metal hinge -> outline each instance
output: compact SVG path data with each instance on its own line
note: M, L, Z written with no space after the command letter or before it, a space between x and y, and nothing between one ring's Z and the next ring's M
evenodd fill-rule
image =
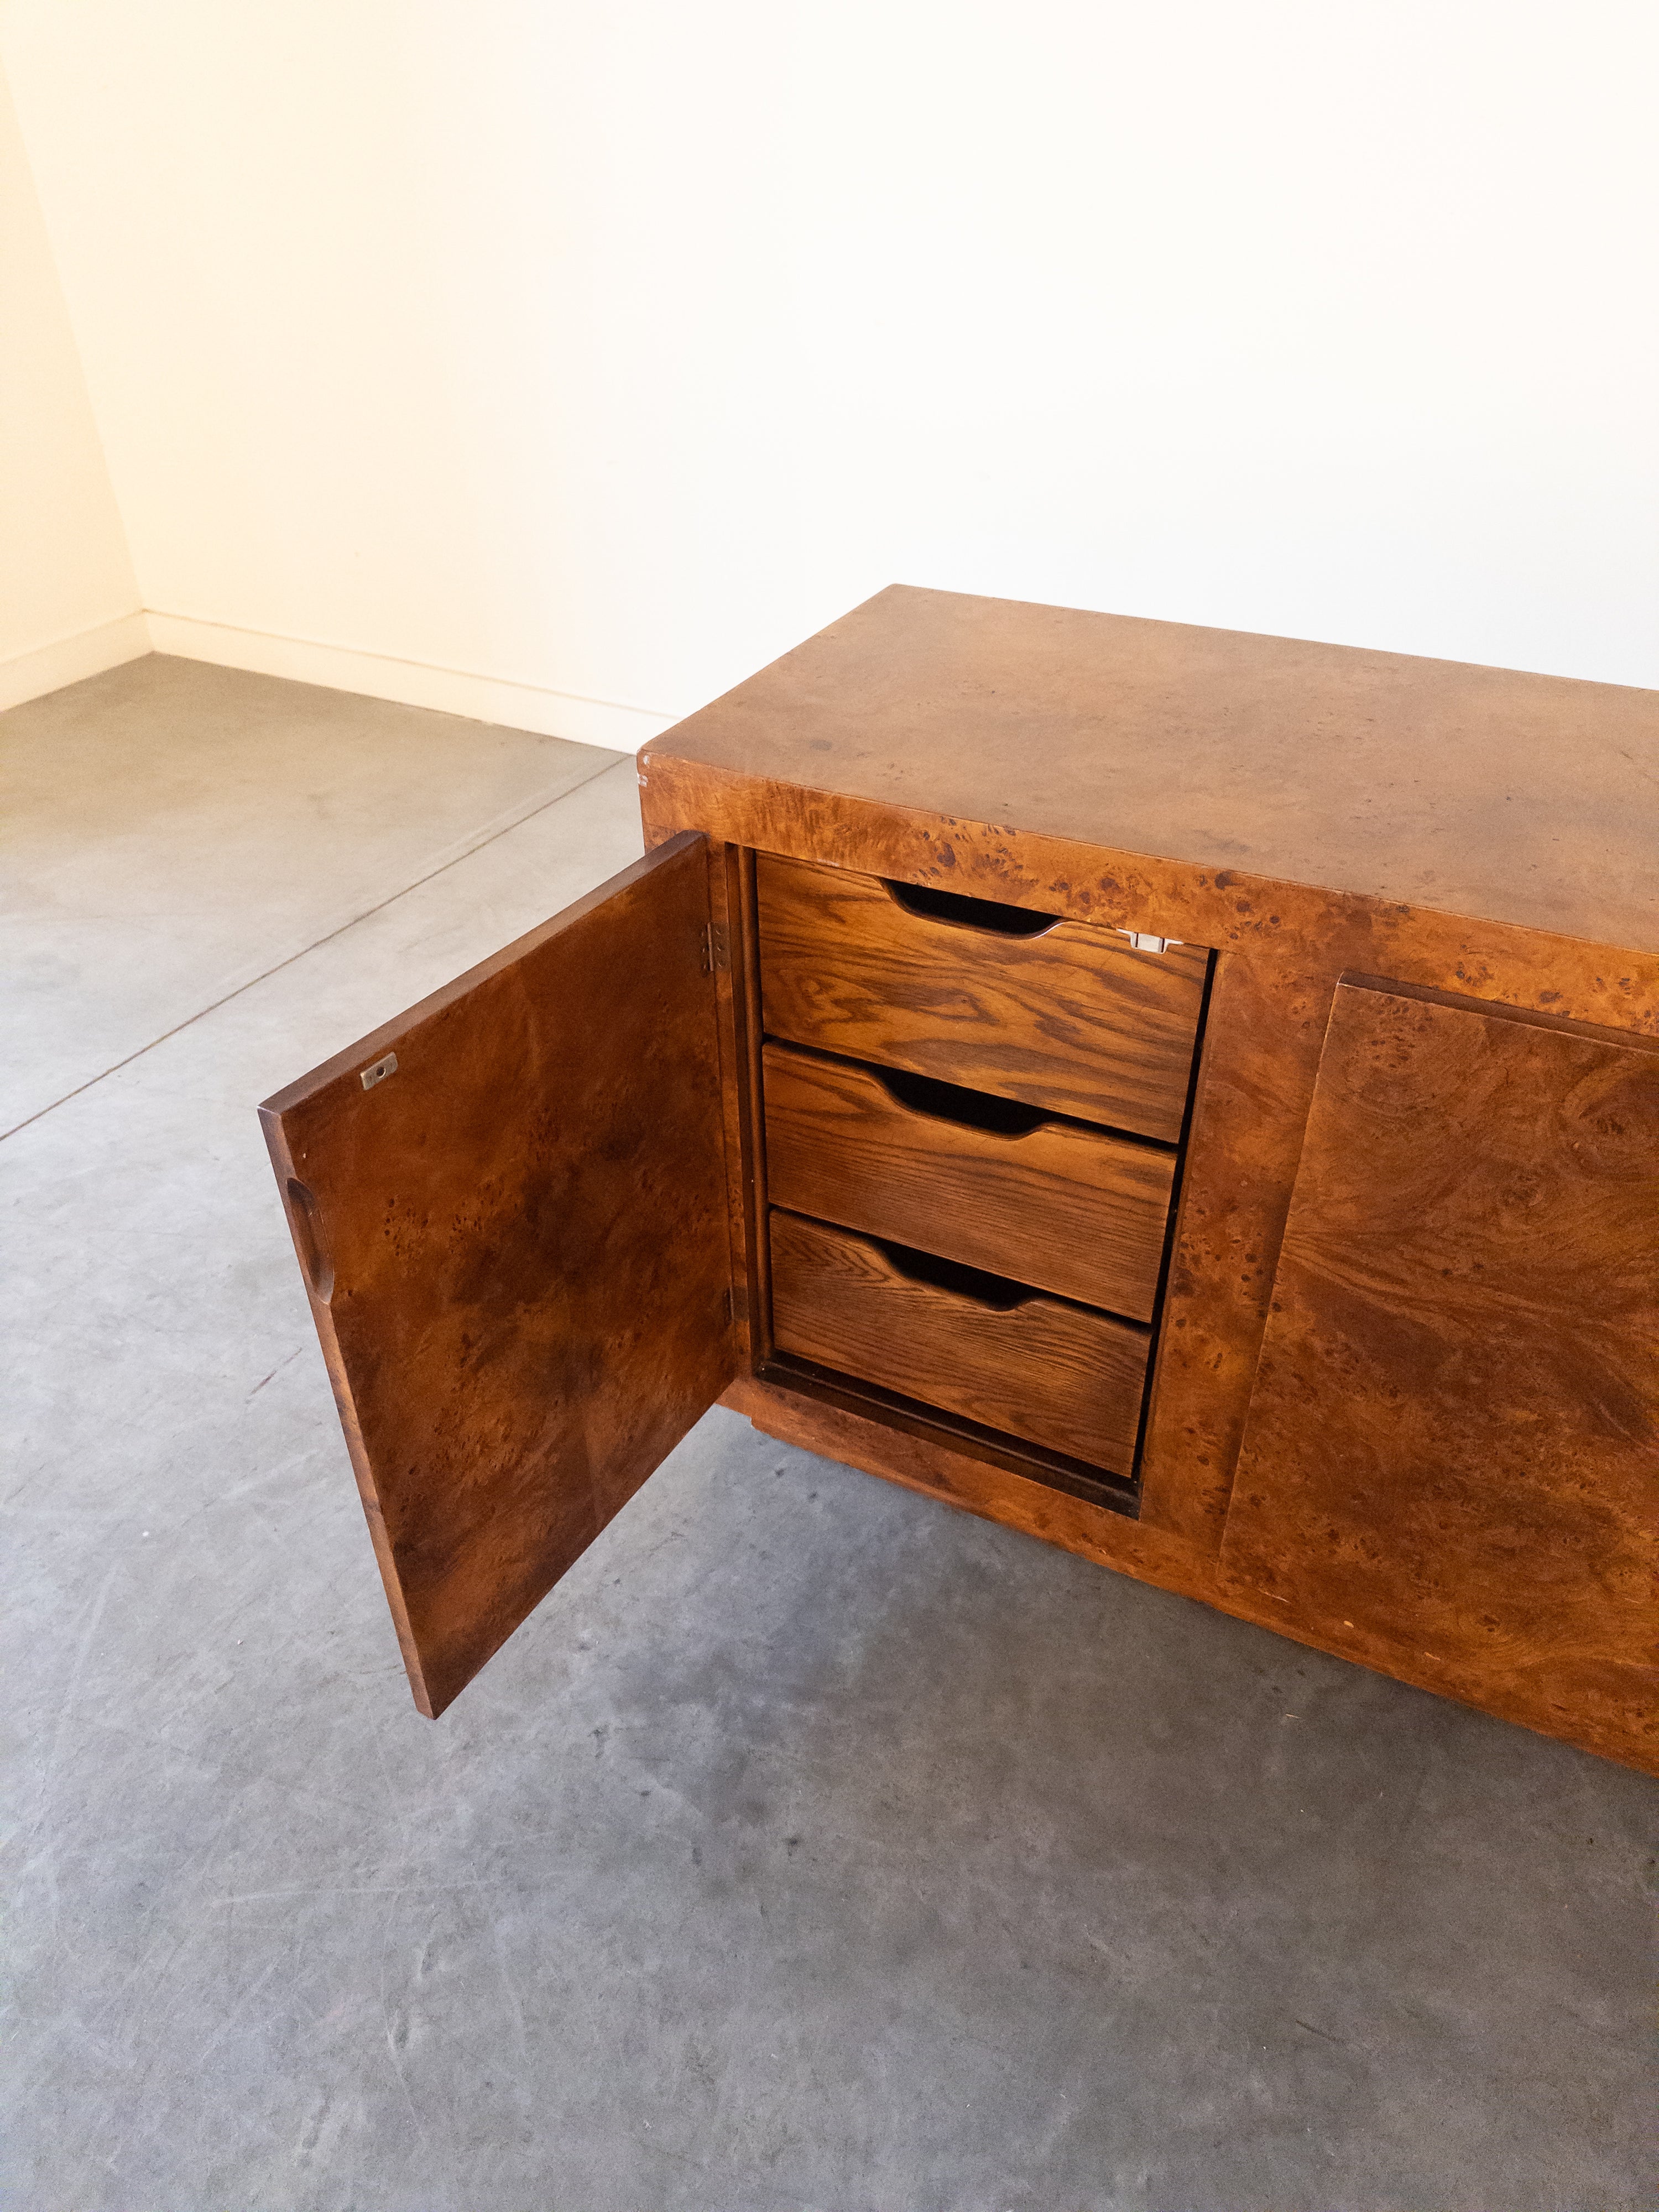
M736 1289L728 1286L724 1291L724 1316L726 1327L731 1327L739 1322L746 1322L748 1316L748 1297L746 1287Z
M1172 947L1181 945L1184 941L1121 927L1115 932L1128 938L1132 948L1138 951L1161 954Z
M703 973L725 972L729 971L729 947L727 929L726 924L711 921L704 925L702 934L702 969Z

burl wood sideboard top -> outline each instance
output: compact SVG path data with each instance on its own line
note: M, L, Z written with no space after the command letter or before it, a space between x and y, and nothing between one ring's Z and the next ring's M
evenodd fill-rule
M709 769L897 807L1645 951L1659 951L1659 691L897 586L890 587L679 725L650 750Z

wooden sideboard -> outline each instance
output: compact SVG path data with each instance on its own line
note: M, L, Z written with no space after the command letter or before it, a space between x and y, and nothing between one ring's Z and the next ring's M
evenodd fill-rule
M647 856L618 878L270 1100L261 1110L416 1702L439 1713L717 1399L774 1433L1378 1670L1652 1771L1659 1769L1659 693L895 586L641 751Z

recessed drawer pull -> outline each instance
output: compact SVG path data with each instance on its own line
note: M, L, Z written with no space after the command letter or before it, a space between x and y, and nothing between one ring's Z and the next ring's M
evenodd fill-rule
M893 1270L908 1280L945 1290L988 1310L1011 1312L1040 1295L1029 1285L927 1252L884 1239L872 1240Z
M924 1279L925 1256L775 1209L769 1219L775 1339L779 1350L1119 1475L1131 1473L1150 1345L1148 1330L1036 1292L1024 1293L1006 1304L965 1293L934 1266L935 1279Z
M1153 1313L1176 1167L1172 1151L1076 1122L1039 1115L1022 1134L969 1118L955 1086L926 1085L928 1097L942 1092L954 1109L949 1117L908 1103L902 1091L918 1081L773 1042L763 1052L768 1182L778 1206L1143 1322ZM1006 1102L982 1101L997 1115Z
M881 879L888 896L908 912L994 935L1011 938L1028 938L1045 934L1058 926L1062 917L927 886Z
M757 884L763 1024L768 1035L886 1068L899 1069L1174 1145L1182 1135L1210 956L1206 947L1164 941L1162 957L1150 957L1109 928L953 893L764 854L757 857Z
M908 1109L953 1124L1009 1137L1027 1135L1053 1118L1040 1109L933 1079L902 1071L872 1067L869 1072L895 1101Z

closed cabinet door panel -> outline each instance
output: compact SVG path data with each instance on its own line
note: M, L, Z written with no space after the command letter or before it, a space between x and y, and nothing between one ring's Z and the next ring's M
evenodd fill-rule
M708 843L691 833L663 845L582 901L267 1102L260 1109L417 1705L435 1716L536 1605L732 1378L731 1272L714 988L706 968Z
M1223 1571L1356 1655L1616 1758L1651 1765L1659 1749L1654 1572L1659 1565L1659 1042L1358 976L1335 991L1223 1545Z

